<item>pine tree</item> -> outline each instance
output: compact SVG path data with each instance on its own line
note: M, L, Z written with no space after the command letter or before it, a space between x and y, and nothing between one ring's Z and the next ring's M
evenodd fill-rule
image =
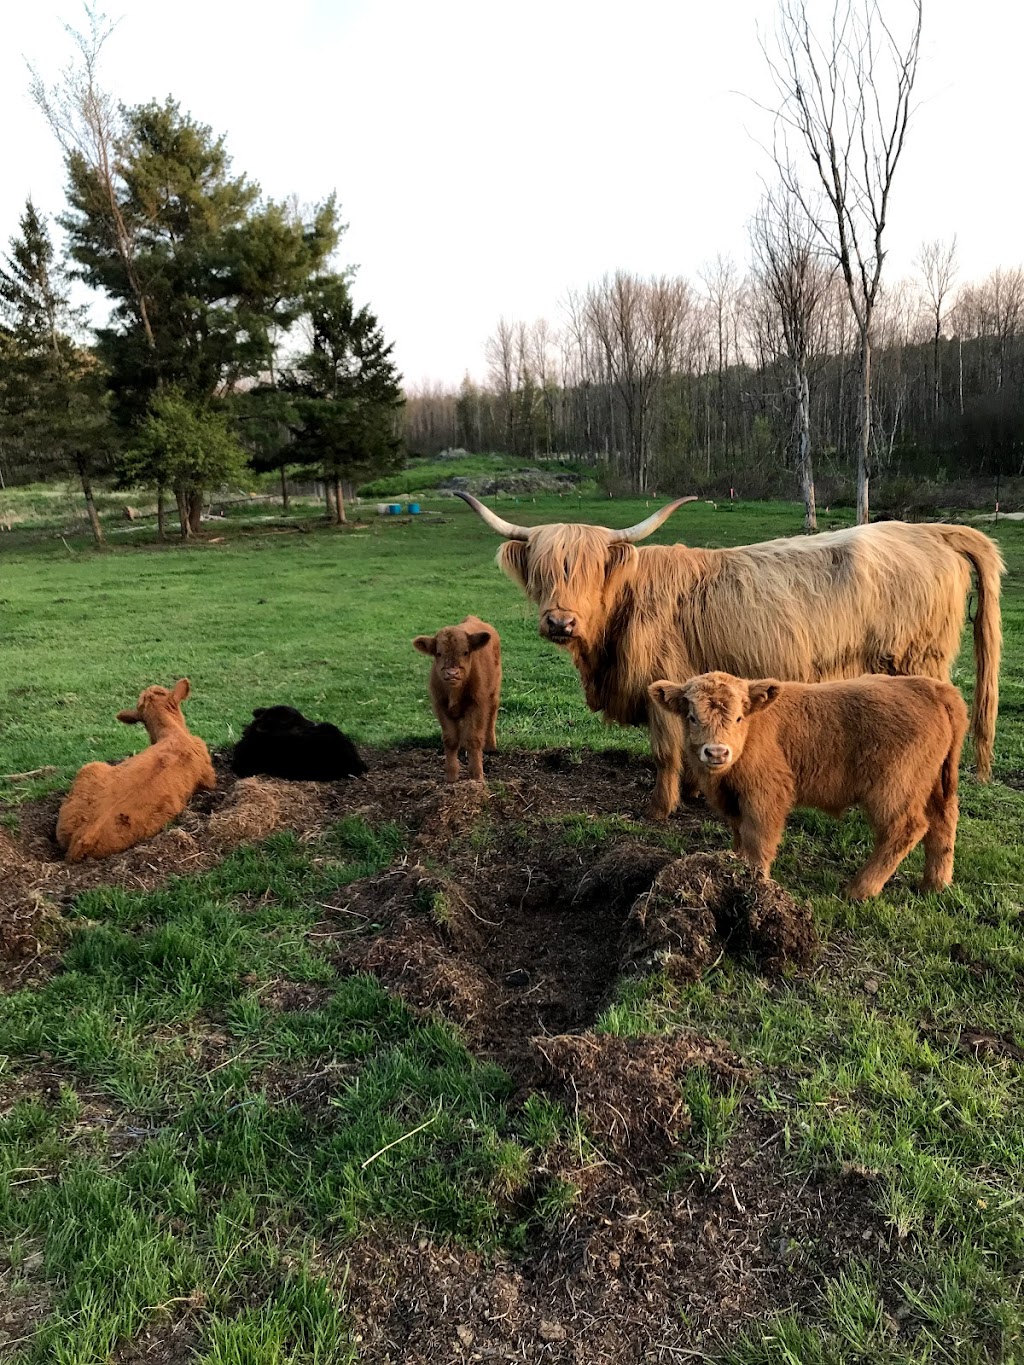
M308 292L306 309L312 348L298 359L283 385L294 397L299 423L295 432L294 458L319 466L328 485L334 487L337 522L345 522L342 482L388 472L401 464L401 443L397 415L403 403L399 374L391 358L393 345L386 343L378 320L367 307L355 309L346 275L332 272L315 278Z
M41 475L57 470L76 475L81 485L90 522L97 544L104 540L94 500L93 477L109 466L112 441L104 379L96 356L72 337L82 327L81 310L71 307L68 274L56 257L46 220L29 198L20 221L20 236L14 237L0 267L0 422L7 444L15 450L23 467Z

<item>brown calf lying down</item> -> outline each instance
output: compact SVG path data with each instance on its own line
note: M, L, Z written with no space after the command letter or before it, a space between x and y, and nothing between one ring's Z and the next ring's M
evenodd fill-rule
M735 852L768 875L789 813L796 806L812 806L837 816L854 804L864 810L875 836L875 850L847 889L852 900L876 896L902 860L924 838L925 865L921 891L938 891L951 883L958 810L958 763L969 720L964 701L952 684L922 676L896 677L876 675L818 684L742 680L724 672L710 672L681 684L661 679L648 689L653 702L683 717L686 759L708 803L731 825Z
M141 693L135 710L118 712L118 719L127 724L144 723L151 742L150 747L116 765L100 762L87 763L79 772L59 812L56 837L69 862L110 857L156 834L181 813L197 789L214 790L217 782L206 744L188 732L179 704L191 693L189 679L180 679L171 690L153 685Z
M418 651L433 657L429 686L433 708L442 730L445 752L445 776L450 783L459 779L459 749L466 749L470 779L483 781L483 751L497 749L495 723L499 702L501 679L500 639L494 627L474 616L467 616L459 625L444 627L433 636L417 636L412 643Z

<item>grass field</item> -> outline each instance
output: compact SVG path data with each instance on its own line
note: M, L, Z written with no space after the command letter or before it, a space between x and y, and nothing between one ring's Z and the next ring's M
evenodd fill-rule
M408 827L383 811L232 851L217 867L146 889L101 885L60 905L59 970L0 996L0 1360L68 1365L198 1360L207 1365L330 1365L351 1360L602 1359L570 1323L492 1357L439 1308L435 1354L390 1355L359 1340L360 1264L396 1268L406 1247L476 1270L539 1277L599 1204L601 1171L615 1162L580 1113L539 1087L529 1094L449 1019L408 1008L371 972L347 970L321 930L324 912L416 858ZM803 814L793 819L775 873L792 895L810 901L825 948L818 969L771 981L729 954L689 985L658 975L621 982L593 1027L599 1035L669 1038L684 1030L723 1041L742 1061L750 1078L723 1091L707 1071L688 1071L682 1092L691 1125L662 1167L631 1176L637 1219L708 1208L730 1188L738 1210L752 1202L734 1176L738 1150L772 1153L772 1177L795 1209L807 1191L857 1181L856 1236L839 1259L779 1225L774 1273L798 1286L746 1321L738 1308L707 1325L681 1305L671 1334L606 1359L780 1364L1024 1360L1024 789L1024 529L1015 523L996 530L1009 566L996 782L984 788L965 775L954 888L922 899L908 889L920 852L878 901L850 907L836 893L866 845L864 824ZM535 612L491 562L498 542L463 505L437 501L444 520L374 521L364 530L230 528L217 543L159 547L146 532L102 554L81 538L35 540L12 531L0 543L0 772L56 769L40 780L0 782L6 821L68 783L80 763L133 751L140 737L113 718L144 685L190 676L189 724L215 748L231 743L255 706L287 701L379 748L435 735L426 697L426 666L409 639L474 610L499 628L506 668L498 735L508 747L645 748L644 735L607 731L587 710L567 657L537 637ZM624 837L685 851L698 824L653 830L635 818L585 812L538 816L516 833L483 819L452 843L453 858L487 860L500 840L522 839L521 868L566 852L587 863ZM691 505L655 537L724 546L795 532L801 518L793 505ZM587 498L525 500L506 516L631 523L646 504ZM626 1317L645 1296L647 1279L611 1303ZM973 669L968 645L955 678L969 695ZM360 942L378 928L370 917L347 924ZM724 848L721 830L706 821L706 847ZM568 759L561 780L568 792L582 780ZM623 1240L616 1258L647 1255Z

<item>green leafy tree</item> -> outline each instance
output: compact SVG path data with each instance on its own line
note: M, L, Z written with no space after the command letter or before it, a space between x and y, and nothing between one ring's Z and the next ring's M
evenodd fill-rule
M300 356L282 385L293 397L298 418L294 443L295 458L320 469L327 484L333 486L336 521L346 521L342 483L386 473L400 466L402 445L398 417L403 401L399 374L391 358L393 345L386 343L378 320L367 307L355 309L346 275L334 272L319 275L309 288L305 307L311 348Z
M115 144L116 161L111 184L104 185L105 171L75 148L67 156L69 209L62 220L68 235L70 253L84 282L104 292L114 305L110 324L98 332L99 350L109 369L120 416L129 422L145 411L153 393L169 384L199 404L272 367L276 338L300 316L307 282L335 248L342 230L333 196L305 219L289 205L261 202L258 185L232 173L224 142L169 100L128 109ZM113 211L132 242L130 263L115 242Z
M104 540L95 504L92 479L110 467L113 444L104 375L94 353L73 338L82 325L80 311L71 307L68 277L55 253L46 220L29 198L20 221L20 235L11 239L10 250L0 266L0 431L22 467L41 477L57 472L75 476L80 483L96 543Z
M198 406L178 390L167 388L154 396L145 417L137 427L132 445L126 453L122 465L125 476L174 488L182 537L187 538L199 530L203 489L239 480L246 466L246 454L232 428L227 413Z

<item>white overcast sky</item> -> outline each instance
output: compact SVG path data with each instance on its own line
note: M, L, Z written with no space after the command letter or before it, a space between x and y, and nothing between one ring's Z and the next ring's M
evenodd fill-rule
M483 343L500 316L559 325L564 294L615 269L696 277L718 252L747 263L746 227L770 165L757 140L766 124L745 95L772 98L756 29L774 24L775 0L519 0L515 5L479 0L106 0L106 12L121 21L104 54L103 81L126 104L170 96L225 138L236 168L260 183L266 195L314 201L337 189L348 230L339 260L359 265L355 294L376 309L408 384L483 375ZM962 280L1024 261L1024 200L1020 124L1024 7L1019 0L926 0L916 111L896 183L888 233L890 279L909 272L922 239L958 237ZM7 246L27 194L52 215L64 204L59 151L28 95L27 60L54 80L71 52L61 21L84 25L77 0L7 1L0 12L0 103L5 131L0 182L0 245ZM886 17L905 28L908 0L880 0Z

